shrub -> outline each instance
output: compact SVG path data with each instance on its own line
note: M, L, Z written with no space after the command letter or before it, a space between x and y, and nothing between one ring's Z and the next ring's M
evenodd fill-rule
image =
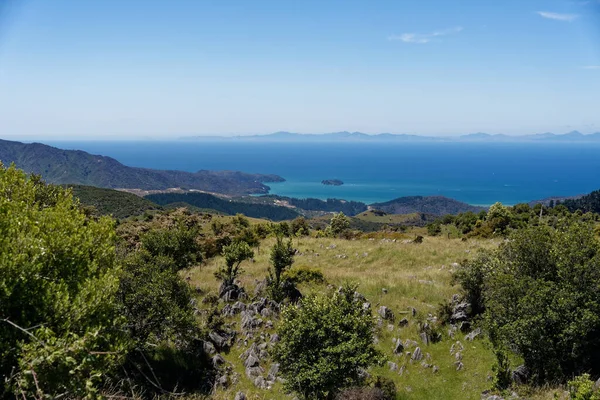
M570 400L600 400L600 392L595 386L594 381L591 380L589 374L586 373L576 377L572 380L568 382L569 396L570 394Z
M221 267L215 274L215 276L223 281L223 289L232 286L241 272L240 266L242 262L253 257L254 253L248 244L244 242L235 242L223 248L222 254L225 259L225 266Z
M53 397L66 392L72 397L95 396L104 379L104 374L117 366L117 356L126 341L120 333L122 320L116 312L114 296L118 286L119 266L115 257L115 235L113 222L110 218L88 219L67 190L43 184L37 177L30 177L13 167L6 169L0 164L0 380L6 391L22 397L34 398Z
M303 283L324 283L325 279L323 273L318 269L303 265L296 267L292 268L284 272L283 279L291 281L296 284Z
M329 236L336 237L340 236L349 230L350 224L350 220L344 215L345 214L341 212L334 215L331 219L330 223L327 227L325 233Z
M277 237L276 242L271 251L270 259L271 265L267 279L267 283L271 296L275 301L280 302L292 292L295 291L295 283L292 281L282 279L282 275L286 270L290 268L293 263L293 259L295 251L292 247L292 240L284 241L281 237Z
M202 261L201 248L197 240L198 232L196 229L186 227L181 224L176 227L169 229L153 229L141 236L142 247L153 256L163 256L170 257L174 262L177 269L183 269Z
M491 338L499 346L516 351L523 359L535 382L543 383L563 380L567 377L584 372L600 372L600 255L600 246L593 234L592 226L578 222L569 222L557 229L546 226L531 227L514 232L506 242L495 252L481 255L477 260L469 263L458 278L473 306L485 308L485 315Z
M363 310L362 303L355 295L355 288L347 286L338 291L321 296L311 296L303 299L300 305L289 305L283 309L281 321L277 330L280 340L274 350L274 359L281 364L281 371L286 380L285 387L300 394L304 399L333 398L340 389L361 384L361 370L380 360L380 356L374 347L373 338L375 327L373 318L369 311Z

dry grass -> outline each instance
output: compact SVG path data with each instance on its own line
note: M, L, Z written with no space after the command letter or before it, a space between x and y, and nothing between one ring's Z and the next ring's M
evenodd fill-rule
M344 240L324 238L294 238L294 246L300 253L295 259L295 265L304 265L321 270L330 284L336 286L349 282L359 284L358 290L372 303L375 312L379 305L385 305L393 310L397 320L406 317L410 320L409 327L401 328L396 324L390 329L385 322L378 333L378 346L390 360L406 368L402 376L386 366L375 367L371 372L393 379L397 387L399 399L480 399L482 391L490 388L494 358L488 343L481 338L469 343L460 332L453 340L444 331L444 339L436 344L424 345L418 338L418 322L424 320L430 314L435 315L439 304L449 299L459 289L451 285L451 276L453 264L474 256L480 248L492 248L498 245L498 240L471 240L464 242L460 240L441 237L426 237L422 244L407 243L401 240L373 239ZM239 382L228 390L215 393L215 399L232 399L237 391L242 390L252 399L290 399L289 395L284 394L280 383L268 391L256 389L246 377L239 356L246 348L235 345L225 357L240 376ZM275 240L270 237L261 243L260 249L256 249L254 262L244 262L241 283L251 295L257 282L266 276L269 265L269 251ZM204 265L185 272L191 283L204 293L217 291L218 283L212 274L223 261L218 258L209 261ZM434 373L432 368L424 368L420 362L411 363L407 355L393 355L393 338L410 339L418 341L424 353L430 354L427 363L438 366L440 372ZM463 344L463 370L456 371L454 356L450 354L450 346L458 340ZM306 293L327 291L327 284L301 287L301 292ZM547 390L534 395L541 400L546 399ZM418 311L414 318L409 311L413 307Z

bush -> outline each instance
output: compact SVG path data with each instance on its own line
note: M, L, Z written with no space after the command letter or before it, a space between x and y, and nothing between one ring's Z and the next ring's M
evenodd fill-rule
M32 398L53 397L66 392L72 397L95 396L102 384L106 373L117 367L117 355L126 341L120 333L122 320L116 312L114 296L118 286L119 266L115 257L115 235L113 222L110 218L88 219L68 192L61 188L47 186L36 177L31 178L13 167L6 169L0 164L0 379L5 390L18 396Z
M346 286L339 291L322 296L311 296L303 299L300 305L291 305L283 308L281 321L277 330L280 340L274 350L274 359L281 364L281 371L286 380L284 385L289 390L297 392L305 399L331 399L343 388L361 384L361 370L380 360L380 356L374 347L373 338L375 327L374 321L370 312L363 310L362 303L355 293L354 288Z
M201 249L200 244L197 242L198 230L180 225L170 229L154 229L141 236L142 247L153 256L163 256L170 257L174 262L177 269L183 269L202 261Z
M284 280L289 280L295 284L306 283L324 283L325 279L323 273L318 269L303 265L296 267L292 268L284 272L283 277Z
M568 382L569 395L570 400L600 400L600 392L595 386L594 381L590 380L590 375L586 373L576 377L572 380Z
M478 259L470 263L459 273L458 278L474 308L485 309L485 315L491 339L498 346L516 351L523 359L535 382L542 383L561 381L568 377L588 371L600 373L600 251L600 247L590 225L577 222L570 222L557 229L546 226L530 227L516 232L495 252L481 255Z

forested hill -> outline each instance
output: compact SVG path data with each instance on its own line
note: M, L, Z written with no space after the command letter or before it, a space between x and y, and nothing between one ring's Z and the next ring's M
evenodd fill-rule
M68 185L71 189L74 196L79 199L82 206L93 207L98 215L111 215L116 218L125 218L140 215L147 211L157 210L162 208L148 200L134 194L110 189L79 185Z
M162 206L167 206L171 204L175 204L179 206L189 205L197 208L215 210L227 214L234 215L240 213L252 218L263 218L278 221L294 219L300 215L297 212L287 207L263 204L246 203L223 199L206 193L191 192L189 193L166 193L152 194L145 197L147 199Z
M158 170L130 167L124 165L112 158L75 150L64 150L38 143L27 144L13 141L0 140L0 161L6 165L13 163L19 168L27 172L41 175L46 182L58 184L77 184L108 188L132 188L148 190L159 190L177 187L233 195L268 193L269 188L263 183L270 182L279 182L285 180L277 175L250 174L234 171L211 171L203 170L193 173L180 171Z
M395 199L387 202L370 204L370 208L381 210L390 214L401 214L422 213L440 216L451 214L457 214L471 211L476 213L486 209L485 208L471 205L449 198L442 196L410 196Z
M596 190L588 194L575 199L568 199L561 203L557 202L557 205L561 204L565 206L572 212L579 210L585 212L589 212L600 213L600 190Z

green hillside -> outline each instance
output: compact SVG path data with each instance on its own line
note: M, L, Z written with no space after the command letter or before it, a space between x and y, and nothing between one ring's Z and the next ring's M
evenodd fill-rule
M199 209L212 209L226 214L233 215L240 213L249 217L270 219L274 221L289 220L298 217L299 213L288 207L260 204L255 204L225 199L206 193L189 192L187 193L166 193L152 194L145 197L147 199L162 206L167 206L172 203L185 203L190 205Z
M158 205L148 200L133 194L121 191L80 185L68 185L72 190L74 196L78 198L83 206L93 206L99 215L111 215L116 218L120 219L143 214L146 211L162 209Z
M411 196L399 198L386 202L370 204L370 208L381 210L389 214L401 214L422 213L440 216L450 214L454 215L459 213L470 212L478 213L486 208L482 207L474 206L453 199L442 196Z
M6 165L13 163L19 168L27 172L41 175L47 182L57 184L75 184L108 188L125 188L151 190L161 190L178 187L232 195L256 194L267 193L269 189L264 182L280 182L284 179L275 175L250 174L236 171L211 171L203 170L193 173L180 171L158 170L130 167L124 165L112 158L76 150L64 150L38 143L27 144L14 141L0 140L0 161Z

